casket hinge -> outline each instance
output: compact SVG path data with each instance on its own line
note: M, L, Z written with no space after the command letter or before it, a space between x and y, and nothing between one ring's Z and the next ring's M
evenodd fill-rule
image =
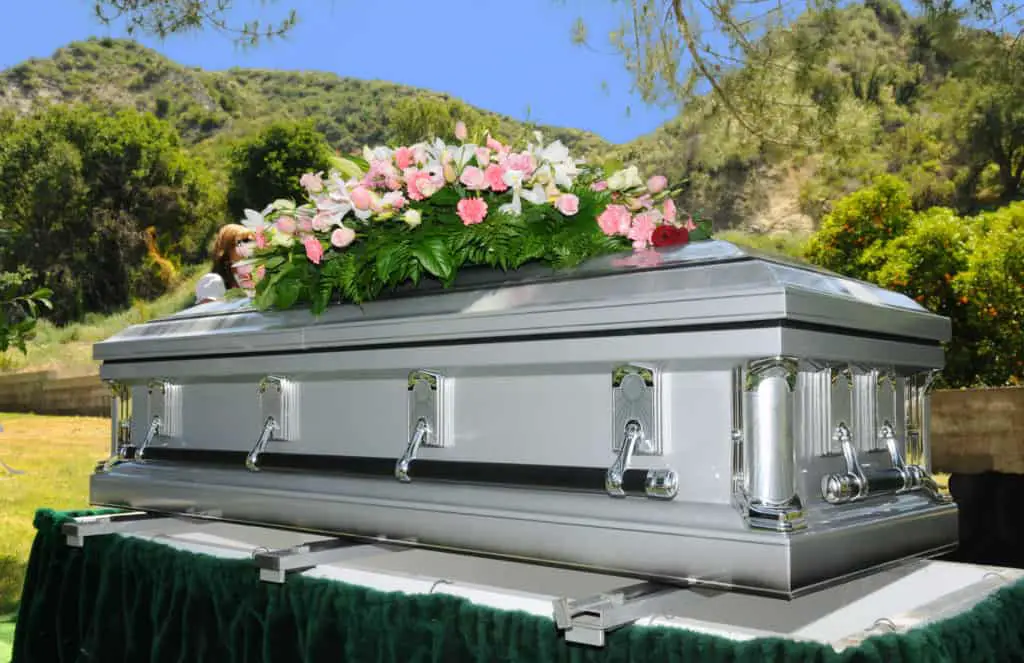
M629 468L630 461L638 445L644 436L642 424L635 420L626 422L623 441L615 461L606 474L605 490L611 497L625 497L627 493L625 485L626 472ZM670 500L675 498L678 492L678 474L670 468L659 468L646 471L644 487L644 493L647 497L655 499Z
M822 495L824 500L831 504L840 504L859 501L873 495L893 495L919 491L927 493L932 500L944 503L951 501L950 497L942 493L935 482L921 466L906 464L899 451L894 427L888 420L879 428L878 439L888 452L891 467L866 470L860 464L850 431L842 424L837 428L836 437L841 446L847 467L845 472L826 475L822 480Z

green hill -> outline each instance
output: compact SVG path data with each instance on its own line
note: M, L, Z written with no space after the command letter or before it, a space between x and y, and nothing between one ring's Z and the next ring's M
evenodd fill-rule
M839 142L824 148L782 148L746 135L712 99L704 98L652 133L623 145L613 145L593 134L569 128L540 127L549 137L561 139L583 156L621 158L691 183L680 204L713 217L717 226L757 231L809 232L834 199L868 184L877 174L894 173L912 183L915 205L950 205L967 212L1016 196L1001 186L996 161L963 133L976 79L983 76L978 44L991 42L991 35L979 32L950 37L939 27L909 16L896 2L870 0L843 8L832 20L838 31L832 41L842 46L819 73L814 95L836 98ZM30 60L0 73L0 105L23 113L41 104L84 101L147 110L172 122L187 143L217 172L222 168L222 147L277 118L312 118L334 147L344 152L385 140L388 109L410 95L446 95L381 81L358 80L327 73L239 69L211 71L182 66L130 40L92 39L70 44L47 58ZM793 85L793 75L769 77L742 69L729 74L734 88L761 92L772 86L782 98ZM810 12L792 25L766 37L783 50L805 42L820 31L819 15ZM498 133L514 134L526 128L523 122L476 108ZM785 112L778 114L782 126L788 121Z

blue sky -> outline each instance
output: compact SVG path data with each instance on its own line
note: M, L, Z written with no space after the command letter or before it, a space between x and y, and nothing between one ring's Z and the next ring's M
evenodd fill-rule
M647 106L630 91L631 81L620 57L607 44L607 33L618 25L626 4L609 0L434 0L276 0L263 4L258 0L236 0L238 16L280 17L288 6L299 10L300 23L285 41L266 43L250 51L237 48L229 36L211 32L173 37L163 42L145 37L138 40L180 63L211 69L242 67L329 71L358 78L387 80L447 92L475 105L523 119L528 114L537 122L588 129L614 142L625 142L650 131L675 114L673 110ZM93 36L127 36L123 26L106 27L93 18L90 0L5 1L0 30L0 68L6 68L32 57L46 57L69 42ZM592 39L603 53L572 45L571 26L584 10Z

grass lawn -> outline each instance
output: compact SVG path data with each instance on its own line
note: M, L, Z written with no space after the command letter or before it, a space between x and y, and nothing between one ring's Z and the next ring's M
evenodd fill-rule
M96 462L109 454L110 424L108 419L79 417L52 417L21 414L0 414L0 461L25 474L10 476L0 465L0 662L6 663L5 638L13 634L13 625L8 626L4 617L16 611L23 583L23 577L34 535L33 516L37 508L74 509L88 507L88 481Z

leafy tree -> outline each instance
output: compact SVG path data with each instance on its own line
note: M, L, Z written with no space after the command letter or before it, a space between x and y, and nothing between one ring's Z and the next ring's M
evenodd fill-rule
M228 204L230 213L236 218L243 218L245 208L259 208L273 200L281 198L299 200L304 192L299 183L300 177L307 172L330 171L332 153L324 136L316 130L311 121L278 121L266 127L255 135L240 141L230 150Z
M18 122L0 140L0 203L9 240L0 250L0 267L11 272L24 267L35 275L28 280L53 292L53 316L58 324L76 319L88 312L110 312L128 305L133 297L157 294L170 284L165 282L140 288L139 273L153 257L146 244L148 227L163 251L181 260L194 261L205 251L205 245L223 213L206 172L181 146L172 127L152 116L129 109L112 114L86 107L54 106Z

